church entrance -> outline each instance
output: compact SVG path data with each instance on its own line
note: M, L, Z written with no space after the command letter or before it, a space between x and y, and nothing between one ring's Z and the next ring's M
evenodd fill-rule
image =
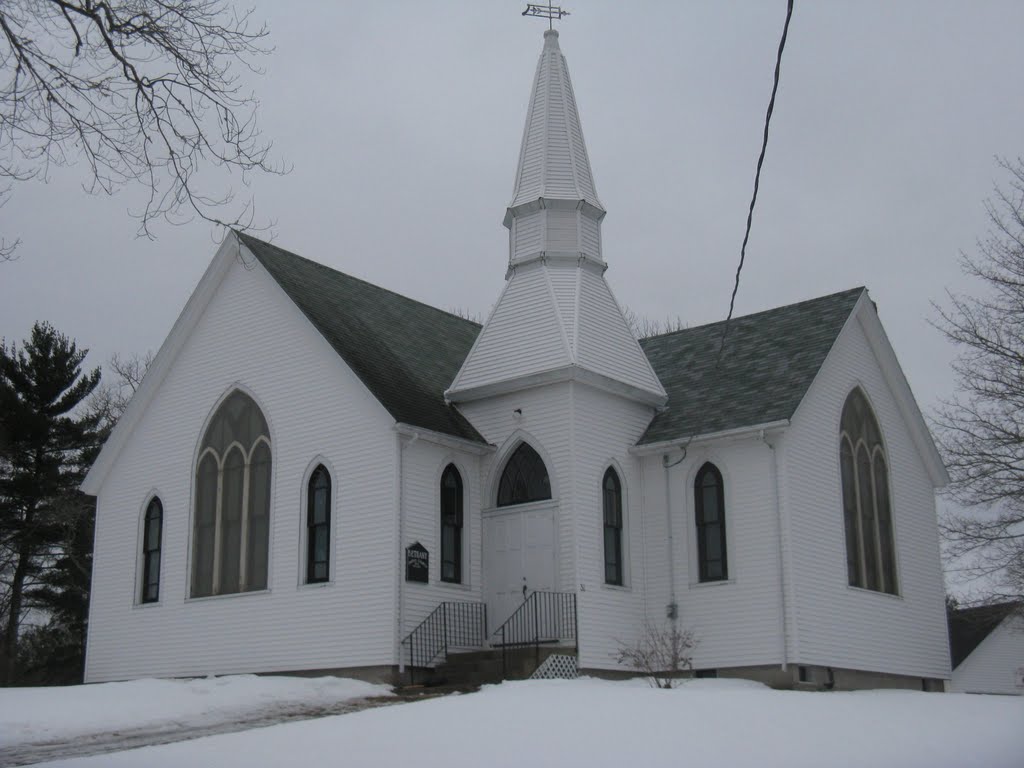
M489 631L492 633L508 619L530 594L536 591L551 591L555 589L556 573L555 562L556 548L555 505L548 503L501 508L484 514L482 534L484 582L484 595L487 606Z

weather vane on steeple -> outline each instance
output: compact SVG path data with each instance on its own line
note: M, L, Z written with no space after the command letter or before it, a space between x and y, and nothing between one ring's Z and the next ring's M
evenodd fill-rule
M570 15L570 12L548 2L547 5L535 4L528 4L526 10L521 14L524 16L529 16L547 18L549 21L549 29L553 29L553 20L558 19Z

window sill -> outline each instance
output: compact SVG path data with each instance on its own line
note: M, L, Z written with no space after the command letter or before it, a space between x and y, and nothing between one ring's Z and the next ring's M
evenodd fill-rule
M297 585L297 589L301 591L308 590L314 590L332 587L336 584L332 579L327 581L315 582L304 582Z
M847 589L856 593L879 596L890 599L903 601L903 597L900 593L894 594L880 591L858 586L847 584Z
M200 603L230 599L240 598L270 594L272 590L268 589L231 593L198 597L186 597L184 603Z
M133 604L133 609L146 609L158 607L162 606L163 602L161 598L156 601L146 602L142 602L138 601Z
M628 593L632 593L633 591L632 587L628 584L618 585L605 582L601 584L601 588L613 592Z
M700 581L692 582L688 585L690 589L701 589L736 584L736 578L728 579L712 581L706 581L702 582Z

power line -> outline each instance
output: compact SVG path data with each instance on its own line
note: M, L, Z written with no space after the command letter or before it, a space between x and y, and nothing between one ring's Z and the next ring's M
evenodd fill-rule
M779 82L782 57L786 42L793 9L793 0L788 0L786 18L778 50L772 91L766 114L761 151L757 163L752 195L747 216L745 232L741 248L740 260L737 269L719 352L720 359L727 335L730 322L734 311L735 301L739 286L741 273L745 260L745 253L751 229L753 213L758 193L760 176L768 142L770 122L773 112Z
M777 53L772 91L766 113L761 150L757 163L753 187L739 261L737 268L728 311L725 321L714 366L710 374L711 377L717 377L735 307L735 300L739 289L741 273L745 262L745 254L751 230L753 214L758 193L760 177L768 141L771 118L773 113L780 77L781 63L793 10L794 0L787 0L787 13ZM682 447L685 456L686 449L702 428L698 426ZM701 409L701 423L707 409Z

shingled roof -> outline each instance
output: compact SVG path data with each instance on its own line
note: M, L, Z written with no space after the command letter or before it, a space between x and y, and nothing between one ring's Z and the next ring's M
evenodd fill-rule
M732 319L718 372L713 372L724 325L719 322L639 340L669 397L666 410L656 416L639 442L648 444L768 423L791 418L865 288L859 288Z
M713 374L723 323L715 323L639 340L669 397L666 409L654 418L639 444L648 444L773 422L791 418L865 288L856 289L733 319L718 374ZM237 235L396 421L483 443L484 439L457 409L445 403L443 393L452 383L482 326L334 270L247 235Z
M478 324L350 276L239 232L240 241L246 246L391 415L399 422L482 443L486 442L464 416L444 401L443 392L451 384L482 327Z

